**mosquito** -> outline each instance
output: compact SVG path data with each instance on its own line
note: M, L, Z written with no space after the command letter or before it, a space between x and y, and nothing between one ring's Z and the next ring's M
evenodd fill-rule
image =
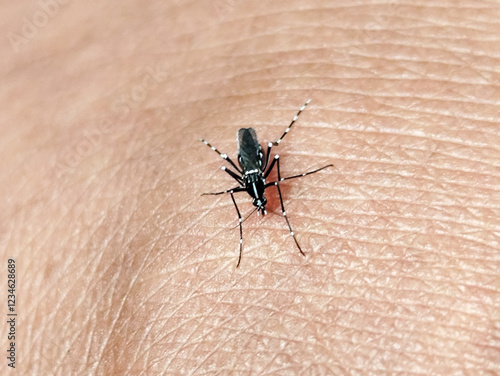
M242 128L237 131L238 157L239 168L226 153L220 153L218 149L202 138L200 140L214 151L234 168L234 171L223 165L221 169L230 175L239 185L233 188L219 192L209 193L204 193L201 195L219 195L229 193L234 204L238 217L240 235L239 246L239 255L237 267L240 265L242 256L243 235L242 228L242 218L233 193L242 192L247 192L252 198L252 202L258 214L262 213L263 216L267 214L266 206L267 202L265 195L266 189L272 186L276 186L279 196L282 213L285 219L291 234L301 254L305 256L299 244L292 228L285 210L280 185L281 182L288 180L306 176L320 171L334 165L329 164L320 168L301 174L285 177L281 177L279 153L275 155L271 163L271 150L273 146L278 146L311 100L310 98L299 110L289 125L278 140L267 144L267 151L264 155L263 149L259 143L256 132L253 128ZM267 178L276 164L277 170L278 180L270 182L266 182Z

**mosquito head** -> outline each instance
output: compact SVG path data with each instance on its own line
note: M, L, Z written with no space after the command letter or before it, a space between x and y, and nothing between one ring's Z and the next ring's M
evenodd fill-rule
M267 209L266 211L265 207L267 203L267 199L265 197L261 197L259 198L254 198L253 201L253 205L257 208L258 212L258 214L262 213L262 215L266 215L267 213Z

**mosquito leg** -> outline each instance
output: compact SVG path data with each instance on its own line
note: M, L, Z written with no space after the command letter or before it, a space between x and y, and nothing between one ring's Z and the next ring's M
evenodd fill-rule
M222 158L227 161L237 170L240 175L244 174L243 173L236 165L227 155L227 154L219 152L218 149L213 146L205 140L201 138L199 140L208 146L213 150Z
M290 233L292 236L300 252L304 257L305 255L300 246L295 236L295 234L291 226L285 210L279 183L282 179L281 179L279 163L279 158L274 158L276 159L272 162L277 161L278 179L279 180L273 183L277 187L281 206L282 212L286 220Z
M243 219L242 223L244 223L252 214L256 212L258 208L256 206L247 216L247 217ZM235 226L230 229L236 229L234 228L238 227L239 224Z
M237 267L239 267L241 261L242 253L242 245L243 241L242 236L242 218L239 210L236 203L235 198L234 200L233 190L232 190L228 193L230 193L232 200L236 209L238 215L239 227L240 231L239 250L239 256L238 260Z
M265 173L264 174L264 179L266 179L272 170L274 166L279 159L279 155L275 155L275 156L269 167ZM278 165L279 167L279 162ZM266 186L268 186L267 184Z
M273 143L269 142L268 145L268 147L266 155L266 160L264 166L262 166L261 171L263 171L264 172L269 164L271 154L271 150L273 145Z
M243 181L242 178L232 171L224 166L222 166L221 169L226 172L237 181L241 185L243 185Z
M274 145L279 145L282 140L287 133L288 133L295 122L298 118L301 113L306 107L309 103L310 103L311 99L308 99L306 102L300 109L282 135L278 140L274 142Z
M246 191L246 188L242 187L243 186L239 186L237 187L223 191L211 193L203 193L202 196L205 195L220 195L225 193L238 192Z
M333 164L329 164L327 165L322 167L318 169L313 170L305 173L292 176L283 178L279 178L278 182L280 182L291 179L298 178L312 174L320 171L326 168L335 166ZM276 182L270 182L265 185L265 189L266 188L270 186L275 185ZM278 177L279 175L279 162L278 164Z

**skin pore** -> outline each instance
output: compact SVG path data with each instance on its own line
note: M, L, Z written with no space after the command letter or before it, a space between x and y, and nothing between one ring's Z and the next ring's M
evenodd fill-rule
M2 104L0 238L2 261L16 259L17 329L17 370L24 375L118 375L237 374L246 375L387 374L432 375L461 374L493 374L500 371L499 188L500 6L493 2L471 1L444 3L285 1L261 2L240 1L54 2L11 3L3 11ZM200 196L232 187L234 180L218 168L225 162L197 139L203 137L236 160L236 133L239 128L254 127L263 146L278 138L306 99L313 99L281 144L272 150L280 155L281 173L287 177L333 163L335 167L281 185L286 212L306 257L299 253L283 218L276 188L266 191L268 216L253 215L243 223L243 257L237 269L239 238L236 213L230 196ZM244 219L254 208L246 192L234 194Z

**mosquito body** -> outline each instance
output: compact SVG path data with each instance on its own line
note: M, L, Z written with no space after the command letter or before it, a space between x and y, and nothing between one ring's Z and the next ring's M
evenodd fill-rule
M253 128L243 128L239 129L237 134L238 148L238 161L239 167L224 153L219 152L216 148L202 138L199 139L217 153L233 167L235 172L225 166L220 168L227 173L238 182L238 186L224 191L212 193L205 193L202 195L217 195L229 193L237 211L240 233L239 255L237 267L241 264L243 238L242 233L242 218L234 197L234 193L239 192L247 192L252 198L252 202L258 214L267 215L266 207L267 201L265 194L266 189L272 186L276 186L278 191L282 212L288 226L290 232L301 254L304 254L296 238L289 221L283 202L280 186L279 184L283 181L301 177L318 172L334 165L330 164L318 169L301 174L282 178L280 173L279 154L275 155L270 164L271 150L274 145L279 145L283 138L290 130L292 126L310 101L310 98L300 109L282 135L277 141L268 143L265 155L262 148L258 141L257 134ZM277 170L278 180L270 182L265 181L276 164Z

